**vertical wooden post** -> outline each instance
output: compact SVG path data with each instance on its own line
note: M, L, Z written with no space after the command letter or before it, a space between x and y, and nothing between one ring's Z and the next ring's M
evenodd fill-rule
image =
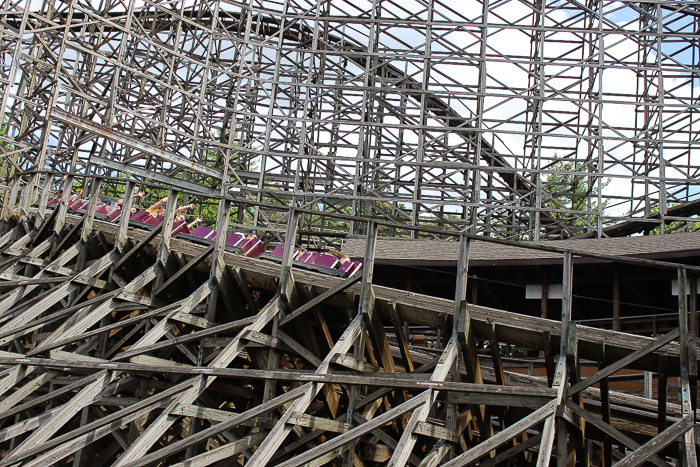
M561 330L559 359L556 368L552 388L557 390L557 406L564 404L567 387L567 377L566 379L569 328L571 315L573 271L573 256L568 250L563 257L562 312L561 316L562 326ZM557 408L554 415L550 416L545 422L542 432L542 438L537 461L537 467L549 467L551 455L554 446L555 432L557 432L557 458L565 462L567 456L566 447L565 432L562 427L566 425L558 424L556 414L559 409Z
M172 189L170 189L168 193L163 223L163 228L161 234L161 241L158 256L158 261L163 268L166 264L169 257L170 249L170 244L174 221L174 217L177 206L178 192Z
M619 276L619 272L616 268L613 272L613 331L621 331L620 314L620 291Z
M35 221L35 227L39 228L41 224L45 221L47 204L51 186L51 174L47 174L44 180L44 184L42 188L41 195L36 218Z
M355 342L353 349L353 356L356 363L361 362L364 357L367 332L368 325L371 325L371 319L375 303L375 297L372 284L373 279L374 265L378 227L376 223L370 221L367 225L367 232L365 252L363 263L363 275L361 285L360 297L358 313L362 316L361 325L361 330ZM360 394L358 385L353 385L350 389L349 400L346 415L346 423L353 424L354 413L355 405L359 398ZM343 467L353 467L357 441L350 443L350 448L343 458ZM384 348L377 348L375 352L383 352Z
M90 199L81 234L81 239L83 243L87 243L90 235L92 233L94 218L98 196L102 182L102 178L96 177L93 181L91 189Z
M689 295L689 324L688 328L689 332L689 335L697 337L698 333L697 299L697 277L691 273L688 277Z
M541 317L547 320L548 316L548 279L547 272L543 272L542 276L541 299Z
M666 429L667 425L667 386L668 382L667 363L667 356L663 355L659 355L658 382L658 394L657 417L658 433L660 433Z
M123 253L128 237L127 237L131 207L133 203L133 199L135 184L133 181L129 180L126 185L125 190L123 204L121 208L120 223L119 230L115 242L115 247L119 253Z
M694 414L692 407L689 380L689 345L687 297L687 274L685 268L678 268L679 322L680 363L681 383L681 407L683 416L690 416L693 420L694 426ZM690 467L697 467L694 428L692 428L683 435L683 452L682 456L685 466Z
M294 249L299 221L299 216L298 212L293 208L289 211L284 253L280 271L279 286L279 293L285 306L280 308L291 309L295 293L295 285L292 273L292 266ZM276 380L268 379L265 382L263 394L263 402L267 402L276 396ZM273 347L268 350L268 360L267 370L272 371L277 369L279 364L279 351ZM279 324L280 312L273 317L271 336L277 338Z
M480 364L477 353L475 332L471 324L469 308L466 301L468 274L468 268L470 244L470 238L463 235L460 240L460 248L458 260L457 279L455 294L455 308L453 324L453 333L457 334L467 372L467 378L470 383L483 384ZM485 405L480 405L475 413L482 441L492 436L493 432L488 409Z
M157 258L157 263L159 266L159 271L154 284L154 290L158 290L163 284L166 273L166 268L170 255L170 242L171 240L178 196L178 192L172 189L169 189L165 210L164 218L162 222L161 240Z
M11 189L5 193L2 209L2 218L7 219L10 213L14 208L16 204L20 186L21 182L21 178L18 174L14 178Z
M296 236L299 219L299 214L295 209L291 209L288 216L287 232L286 233L283 257L281 268L279 286L279 292L287 307L289 308L294 286L294 282L292 274L292 263Z
M600 382L601 406L602 420L609 425L611 424L611 414L608 377L605 377ZM612 441L609 435L605 434L604 437L603 462L602 467L611 467L612 463ZM600 341L597 348L598 352L598 365L600 371L607 366L607 359L605 345L605 341Z
M692 410L695 411L697 407L697 389L698 383L697 354L697 345L695 340L689 343L689 380L691 395L691 402ZM698 336L697 294L697 277L692 274L689 277L690 302L689 307L689 336L694 337Z

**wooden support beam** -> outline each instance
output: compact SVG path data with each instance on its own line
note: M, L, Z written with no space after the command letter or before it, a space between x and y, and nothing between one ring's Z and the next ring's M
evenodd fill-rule
M694 436L695 414L692 404L693 399L690 392L690 353L688 323L687 292L687 271L683 268L678 268L679 321L680 361L681 385L681 407L684 418L688 417L692 422L690 429L684 433L683 440L683 451L682 456L684 463L687 467L697 467L696 445Z
M603 422L610 426L611 423L611 414L609 386L607 377L600 380L601 408ZM610 467L612 464L612 443L609 435L605 433L603 459L603 467ZM605 346L605 342L601 341L598 346L598 365L599 371L606 367L607 367L607 358ZM665 395L665 387L663 390ZM665 400L664 402L664 410L665 408Z
M308 301L282 318L280 321L280 325L285 325L297 317L336 295L344 291L351 286L362 279L362 275L357 274L352 276L337 284L320 295Z
M428 390L416 396L367 422L356 427L301 454L289 460L278 465L278 467L295 467L311 461L325 454L333 451L367 434L393 420L407 412L417 409L427 403L431 390Z
M206 377L198 376L191 389L185 391L176 398L171 407L167 408L129 448L114 465L114 467L121 467L143 456L167 429L178 419L170 414L170 410L178 404L191 404L203 390L213 383L216 378L211 376ZM245 344L242 340L244 335L249 331L259 331L280 312L280 299L278 294L260 313L255 322L242 330L234 341L232 341L207 367L211 369L220 368L226 368L231 361L243 350ZM151 343L148 339L143 339L138 342ZM187 438L195 438L196 434Z
M122 426L158 407L160 403L169 399L187 389L192 387L194 381L188 380L171 388L149 397L142 401L124 408L118 411L65 434L47 441L15 456L17 461L46 452L33 461L35 463L46 462L42 465L50 465L60 460L95 440L110 434L113 430L113 426Z
M204 250L196 257L187 263L185 266L181 268L164 283L155 291L154 295L158 295L176 282L198 265L203 261L214 251L215 245L213 242L211 245Z
M569 339L564 337L569 335L568 329L570 324L572 300L573 272L573 254L568 250L564 255L563 263L562 305L561 322L561 333L559 358L551 388L557 390L555 414L565 401L565 395L571 393L566 381L568 345ZM542 432L542 439L537 460L537 467L548 467L550 463L557 422L556 416L550 416L545 422ZM566 455L562 430L557 435L558 440L557 457L559 466L565 463Z
M404 364L405 370L408 372L412 372L415 370L408 346L408 341L403 328L404 323L400 315L396 302L389 302L386 307L388 311L394 330L397 342Z
M128 233L129 221L131 214L131 208L133 203L135 184L131 179L126 184L124 192L124 199L122 203L119 228L115 240L115 247L120 254L124 254L124 249L128 240Z
M527 429L541 422L548 417L553 415L556 405L556 401L552 401L531 414L510 426L462 454L451 461L443 464L443 467L461 467L466 466L476 461L510 440Z
M601 420L587 412L577 404L567 400L566 407L579 417L592 425L608 436L627 447L633 450L638 449L641 445L620 431L614 428L608 423ZM650 455L648 460L650 461L659 467L668 467L668 463L656 455Z
M102 179L98 177L92 179L92 184L89 204L88 205L87 213L83 216L85 220L84 221L81 236L81 240L83 243L87 243L90 235L92 234L94 219L100 188L102 183Z
M571 385L576 385L581 379L581 373L578 344L577 331L577 327L575 323L571 323L569 330L569 334L567 348L567 365L569 372L569 380ZM585 419L579 418L577 426L578 430L571 434L576 437L576 449L572 463L575 463L576 459L584 465L589 465L588 452L586 438L586 434ZM573 401L583 408L584 404L582 393L580 392L571 396Z
M254 464L258 462L262 464L266 463L276 451L291 430L291 426L286 423L292 413L303 413L311 402L312 398L316 396L321 390L322 386L318 384L314 384L313 386L309 386L303 397L294 402L281 417L277 424L253 455L249 462ZM359 313L346 329L343 334L329 354L318 367L314 374L319 375L324 375L328 373L330 366L330 360L335 354L345 354L356 341L361 332L361 317Z
M686 414L683 418L672 425L663 432L650 440L646 443L618 462L615 465L619 467L635 467L648 461L649 458L657 453L693 428L692 414Z
M163 228L163 222L157 226L153 228L154 229L136 245L120 258L118 262L114 265L113 269L117 270L126 263L129 259L133 257L143 249L147 245L154 239L158 236Z
M618 269L614 269L613 274L613 331L621 331L620 310L620 284L619 273Z
M295 400L304 395L309 389L312 384L306 384L287 392L266 403L261 404L241 414L199 432L194 435L181 440L166 447L134 460L123 466L126 467L140 467L161 459L186 449L188 447L196 444L234 427L242 424L246 421L259 416L266 412Z
M572 386L569 390L568 395L572 396L598 382L602 379L611 375L638 359L652 352L656 351L679 337L679 331L676 329L663 336L656 339L655 341L608 366L589 377Z

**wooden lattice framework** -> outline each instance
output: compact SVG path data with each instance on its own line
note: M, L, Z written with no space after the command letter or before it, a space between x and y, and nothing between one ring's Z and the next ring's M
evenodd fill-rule
M289 254L279 263L226 252L223 235L209 247L170 237L171 224L148 231L93 220L96 196L81 218L57 208L50 215L42 202L27 216L5 222L6 232L1 239L3 294L0 298L0 344L7 349L1 353L0 402L2 465L175 465L364 465L373 464L431 466L493 465L511 461L527 464L589 465L594 445L601 454L595 465L655 463L661 467L674 458L696 466L694 394L697 390L696 338L689 336L687 299L679 299L679 329L654 339L582 326L570 322L574 257L589 256L646 266L678 269L679 296L685 298L687 271L699 269L667 263L562 250L550 245L526 244L562 253L564 279L561 322L468 304L466 292L470 242L476 237L462 233L455 301L445 300L372 285L374 246L379 224L369 221L363 273L343 279L297 269ZM608 390L607 378L625 367L659 372L658 401ZM542 351L547 365L547 379L504 371L501 357L502 342ZM443 345L429 353L407 345L403 324L428 326L445 333ZM666 380L680 377L680 405L668 402ZM596 375L580 380L580 360L599 361ZM290 252L300 214L291 210L286 250ZM173 210L178 193L171 190L167 210ZM227 219L228 200L222 200L221 219Z
M574 325L570 320L575 257L592 255L541 242L515 244L562 254L564 282L561 319L553 322L471 304L466 297L470 242L551 239L676 229L693 222L698 208L696 95L698 10L695 2L483 1L461 11L442 1L171 1L3 0L0 12L0 139L5 185L0 236L0 448L2 465L270 465L405 466L528 464L588 465L591 450L601 451L599 465L679 462L695 467L696 338L689 335L686 299L679 300L679 330L654 339ZM329 244L346 235L367 238L363 273L344 280L296 269L289 254L280 264L226 253L224 234L207 247L172 238L173 212L185 198L194 201L219 233L247 227L291 248L300 234ZM378 234L460 241L461 248L454 301L373 286L374 242ZM128 213L137 187L168 195L165 222L150 232L130 228L125 215L117 226L94 219L98 196L122 197ZM661 383L658 401L609 391L607 378L623 368L658 372L660 381L680 377L680 404L671 404ZM501 359L501 342L540 351L548 366L547 380L505 372ZM428 326L447 337L432 353L410 347L403 332L404 324ZM690 266L599 255L605 260L678 270L679 296L684 298ZM68 214L70 190L81 187L93 197L85 215ZM633 85L620 89L604 84L605 76L632 76ZM598 361L599 373L581 381L580 360ZM615 124L606 111L632 114L631 123ZM49 211L47 199L61 189L61 204ZM527 43L529 53L513 54L508 46ZM513 31L518 40L498 40Z

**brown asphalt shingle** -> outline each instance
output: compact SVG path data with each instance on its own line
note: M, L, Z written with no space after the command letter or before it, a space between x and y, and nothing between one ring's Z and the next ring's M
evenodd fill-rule
M700 256L700 231L696 232L614 238L586 239L576 239L542 242L543 244L585 252L623 256L647 257L656 256L660 259L664 257L692 256L694 252ZM394 264L422 262L427 263L456 263L459 251L459 241L416 240L387 238L378 237L375 256L378 263L394 263ZM470 263L476 262L483 263L535 261L558 262L562 254L477 241L472 241L470 249ZM349 239L344 244L342 252L355 259L364 257L365 239Z

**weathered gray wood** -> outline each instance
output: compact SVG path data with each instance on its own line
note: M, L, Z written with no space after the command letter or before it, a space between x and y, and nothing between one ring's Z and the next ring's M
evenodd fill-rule
M678 275L679 309L679 327L681 383L681 403L682 411L684 418L689 416L693 423L689 431L684 434L682 443L683 445L683 451L682 455L687 467L697 467L697 462L694 432L695 413L692 407L692 402L693 398L690 392L690 357L688 324L687 287L687 274L685 268L678 268Z
M345 290L363 278L361 275L354 275L344 280L320 295L302 305L302 306L280 319L280 325L285 325L302 314L337 294Z
M114 265L113 269L116 271L122 266L130 259L142 250L147 245L154 239L158 236L163 228L163 223L162 223L152 229L150 233L143 238L138 243L119 259L119 261Z
M231 443L229 443L196 456L187 459L186 461L174 464L170 467L202 467L210 465L221 460L229 458L245 450L258 445L264 438L264 434L259 433L247 436Z
M239 413L232 412L189 404L181 404L172 409L170 413L180 415L199 418L221 422L229 420L234 417L240 415ZM268 429L274 427L274 420L261 417L255 417L240 423L244 426L267 428Z
M192 386L193 380L188 380L160 393L154 395L142 401L124 408L118 411L70 432L36 446L17 456L18 461L49 450L49 452L37 458L34 462L44 462L48 465L65 457L93 441L109 434L113 431L112 425L121 426L142 415L149 412L158 406L161 402L169 399Z
M688 414L665 430L665 431L653 438L614 465L621 467L634 467L640 465L648 460L652 455L656 454L675 440L684 434L693 427L692 416Z
M350 429L351 425L343 422L323 418L301 413L293 413L288 420L290 424L302 426L314 429L328 431L336 433L345 433Z
M436 425L431 423L423 422L419 422L415 427L413 431L414 433L439 439L441 439L452 442L456 442L458 438L454 432L442 426Z
M451 461L442 465L445 467L459 467L467 465L477 460L508 441L525 430L551 416L554 412L556 405L556 401L552 401L531 414L508 427L480 444L457 457Z
M290 391L266 403L261 404L237 416L201 431L192 436L186 438L159 450L128 463L123 467L139 467L186 449L188 447L196 444L226 430L239 425L246 421L257 417L270 410L292 401L302 396L308 391L311 385L307 384Z
M566 406L569 410L573 411L577 416L582 418L601 431L632 450L638 449L641 445L607 423L588 413L578 405L571 402L572 401L567 401ZM655 455L650 455L648 460L660 467L668 467L668 463Z
M196 257L187 263L184 267L180 268L177 272L166 281L155 291L154 295L158 295L180 279L203 261L214 251L215 245L213 242L208 248L203 251Z
M677 329L670 332L664 336L660 337L645 347L630 354L624 358L617 361L580 382L569 389L568 395L571 396L609 376L615 373L641 357L657 350L671 342L679 337L679 332Z
M287 422L292 413L301 413L305 412L312 399L322 390L322 385L314 384L310 387L309 386L303 396L290 405L290 406L252 457L249 462L254 463L259 462L264 464L268 461L292 429ZM315 375L324 376L328 374L330 366L330 359L336 354L342 354L348 351L354 343L361 331L361 316L359 313L346 329L331 351L315 371Z
M278 294L258 315L256 321L242 330L234 341L233 341L209 364L208 369L226 368L231 361L237 356L244 347L242 339L245 334L250 331L260 331L275 316L279 313L279 307L280 299ZM170 414L171 408L167 408L129 448L118 460L113 467L123 466L144 455L166 430L176 421L177 417ZM173 407L179 404L190 404L197 398L199 394L216 379L211 376L199 376L191 389L185 391L172 402ZM138 342L152 343L148 340L142 339ZM195 438L195 434L188 438Z
M208 336L223 332L231 331L245 327L253 323L256 319L254 316L217 326L177 337L171 341L165 342L160 342L124 352L117 355L113 358L113 361L123 360L135 355L174 346L175 345L199 340ZM136 320L154 316L168 312L174 305L170 305L162 309L156 310L140 317L132 318L132 320ZM129 324L125 322L110 325L110 327L118 327L119 324ZM222 338L226 339L228 344L234 338Z
M133 203L135 184L131 179L126 184L124 192L124 199L121 207L121 211L119 229L115 239L115 247L120 254L124 252L124 249L128 240L128 229L131 212L131 208Z
M46 442L55 432L59 430L78 412L84 407L90 404L92 401L112 379L111 372L103 371L96 376L95 381L87 385L75 396L39 428L35 431L0 462L0 465L8 465L15 461L20 454Z
M289 460L278 465L278 467L295 467L311 461L327 453L331 452L364 435L409 411L414 410L424 405L428 401L431 391L429 390L418 395L380 415L369 421L315 447Z

